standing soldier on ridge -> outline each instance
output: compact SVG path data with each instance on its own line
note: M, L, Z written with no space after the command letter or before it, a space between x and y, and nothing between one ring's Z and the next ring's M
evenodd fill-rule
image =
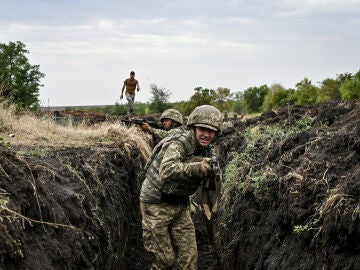
M199 186L203 186L208 180L215 181L214 173L210 157L213 152L211 145L222 130L222 113L214 107L209 105L198 106L190 115L187 124L187 130L166 137L156 145L145 167L146 177L142 185L140 197L140 204L142 216L143 239L145 248L156 256L151 269L193 269L197 269L197 248L194 225L190 216L189 203L189 197L196 191Z
M126 86L126 93L125 91L126 98L128 102L128 109L127 114L129 117L134 115L134 106L135 94L135 90L136 88L138 92L140 89L140 87L138 81L133 77L135 77L135 73L136 72L132 71L130 73L130 78L128 78L125 80L123 85L121 94L120 99L123 99L123 93Z

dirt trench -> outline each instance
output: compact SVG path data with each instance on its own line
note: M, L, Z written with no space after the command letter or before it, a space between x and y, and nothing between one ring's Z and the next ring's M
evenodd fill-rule
M116 148L65 148L55 151L49 150L44 154L39 156L32 154L19 158L10 150L0 146L1 155L0 162L0 189L2 194L0 228L0 269L128 269L129 263L125 257L129 244L128 234L131 229L131 224L139 222L138 200L139 190L139 182L138 173L145 162L135 147L131 152L131 156L124 150ZM142 262L140 257L135 260Z
M237 179L228 185L222 198L215 231L217 248L219 252L221 269L360 269L360 102L334 103L317 106L297 106L280 108L278 111L264 114L257 118L238 124L239 131L247 129L266 130L269 125L282 127L293 126L306 115L313 120L309 127L282 140L261 142L260 138L251 150L252 157L244 162L238 162ZM234 135L221 142L221 148L227 150L223 155L223 162L228 164L238 155L246 153L249 148L242 132Z
M130 151L116 147L84 147L78 148L48 149L40 155L29 149L21 148L21 156L5 147L0 147L0 269L134 269L149 269L152 258L143 247L141 232L141 221L138 198L141 182L143 177L141 173L145 160L134 146ZM199 269L217 269L217 263L202 215L194 213L200 256Z
M246 152L248 147L245 135L247 129L263 130L268 126L292 127L299 124L305 115L311 119L310 126L281 140L268 141L257 141L252 160L238 164L234 183L225 183L218 215L212 227L207 225L201 211L195 207L193 213L199 252L199 269L360 269L359 249L360 245L360 102L327 104L319 106L286 106L279 109L245 121L234 122L234 132L222 137L216 145L223 171L233 162L236 155ZM37 154L30 149L22 149L21 154L0 145L0 269L148 269L152 258L143 248L141 237L141 223L138 198L142 177L141 172L145 162L138 149L132 147L131 151L113 146L49 149ZM263 180L256 185L249 176L253 175ZM194 197L195 203L200 204L199 193Z

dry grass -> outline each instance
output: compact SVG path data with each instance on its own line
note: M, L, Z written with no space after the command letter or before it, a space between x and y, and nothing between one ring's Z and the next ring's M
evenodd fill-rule
M113 123L105 122L91 126L83 124L74 125L70 120L66 125L58 125L51 116L44 116L38 117L29 113L19 115L15 114L13 108L5 108L0 104L0 135L4 140L14 146L42 147L47 148L70 146L76 147L96 145L96 146L105 145L103 146L115 145L129 149L133 146L137 147L145 157L149 156L151 149L149 145L150 137L146 134L136 127L127 128L122 122ZM12 138L10 134L14 135Z

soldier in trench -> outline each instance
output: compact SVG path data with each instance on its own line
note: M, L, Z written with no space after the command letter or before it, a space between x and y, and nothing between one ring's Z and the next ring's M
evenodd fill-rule
M194 225L190 216L189 197L204 183L204 179L212 179L213 169L210 163L211 145L222 132L222 116L220 111L211 105L203 105L194 109L188 119L186 131L168 136L155 146L150 158L145 167L146 177L141 187L140 202L142 217L143 239L145 248L156 256L150 269L197 269L197 249Z
M147 132L151 135L152 135L154 141L154 145L155 145L161 140L167 136L173 134L186 130L183 127L183 120L182 115L178 110L172 109L167 109L161 114L160 119L161 124L162 122L163 129L160 129L152 128L148 123L144 122L144 123L140 125L140 127L143 131Z

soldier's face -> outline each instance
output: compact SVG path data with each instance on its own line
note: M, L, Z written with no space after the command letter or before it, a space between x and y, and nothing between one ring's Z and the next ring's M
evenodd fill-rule
M195 136L196 140L200 146L205 147L209 146L213 141L214 141L216 132L213 130L206 128L197 126L196 128L195 126Z
M172 127L172 120L168 118L164 118L162 122L163 126L165 130L170 130Z

